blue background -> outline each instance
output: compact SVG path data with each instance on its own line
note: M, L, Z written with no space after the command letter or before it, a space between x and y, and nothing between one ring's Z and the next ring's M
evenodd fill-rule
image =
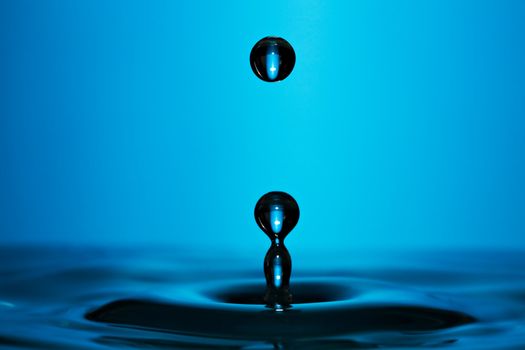
M89 1L1 1L0 11L0 243L100 244L105 245L132 244L175 245L197 251L204 247L261 250L270 243L253 221L253 207L260 196L271 189L292 193L301 206L301 221L288 240L292 251L418 247L520 247L525 229L525 1L290 1L284 2L164 1ZM251 71L248 59L253 44L266 35L282 36L294 46L298 63L289 78L279 83L262 83Z

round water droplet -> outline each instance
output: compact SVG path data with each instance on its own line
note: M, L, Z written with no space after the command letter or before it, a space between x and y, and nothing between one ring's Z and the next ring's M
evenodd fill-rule
M291 45L284 39L277 37L265 37L256 43L251 52L250 57L250 61L251 67L256 76L267 82L275 82L285 79L292 71L294 67L296 58L295 53Z
M296 225L299 219L300 214L298 205L294 198L287 193L275 191L276 192L270 192L262 196L256 204L254 212L255 219L259 227L273 240L277 238L282 241Z

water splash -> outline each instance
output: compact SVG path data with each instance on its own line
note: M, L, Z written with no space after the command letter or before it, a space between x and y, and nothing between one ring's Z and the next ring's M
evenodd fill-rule
M284 240L298 222L300 213L298 205L294 198L285 192L274 191L263 195L256 204L254 212L255 219L258 225L268 236L271 240L271 245L267 252L264 261L264 272L267 285L265 299L267 306L278 311L283 311L291 305L292 300L292 296L289 289L292 265L290 254L284 244Z

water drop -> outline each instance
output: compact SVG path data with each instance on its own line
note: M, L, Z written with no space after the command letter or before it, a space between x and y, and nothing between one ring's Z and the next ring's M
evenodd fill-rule
M265 37L256 43L251 52L250 57L250 62L252 69L256 76L265 81L270 82L275 82L285 79L292 71L294 67L296 58L295 53L291 45L284 39L277 37Z
M258 225L268 236L272 242L264 261L264 270L267 287L265 298L266 305L278 311L281 311L290 305L292 296L289 289L289 284L291 273L291 257L283 242L285 238L297 224L300 214L298 205L294 198L285 192L269 192L260 198L255 207L254 213L255 219Z

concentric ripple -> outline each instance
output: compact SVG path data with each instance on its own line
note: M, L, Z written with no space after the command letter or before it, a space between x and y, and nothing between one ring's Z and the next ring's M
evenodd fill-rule
M226 282L207 289L201 289L199 285L185 286L186 291L191 290L194 296L177 297L177 292L168 298L158 299L124 299L112 301L86 314L88 320L132 327L145 328L188 335L240 339L257 339L300 338L306 335L310 337L325 337L364 332L382 332L387 331L410 332L432 331L464 325L474 322L474 317L462 312L448 309L435 299L420 293L396 289L389 285L358 280L333 279L328 281L305 280L294 284L294 297L295 303L291 309L281 312L266 308L262 299L265 287L257 283Z

